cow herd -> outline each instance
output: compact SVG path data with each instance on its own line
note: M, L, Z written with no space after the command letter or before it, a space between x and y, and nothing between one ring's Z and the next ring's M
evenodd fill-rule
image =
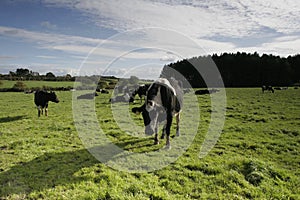
M142 105L141 106L132 108L132 112L136 114L141 114L143 118L145 129L145 135L154 135L154 144L159 144L158 133L158 126L163 123L163 127L161 139L166 138L166 148L170 150L170 133L173 117L176 117L176 136L180 135L179 123L180 121L180 114L183 104L183 96L185 92L180 81L178 81L173 78L160 78L151 84L146 84L138 86L132 91L127 89L123 91L122 95L117 95L109 99L110 103L122 102L133 103L137 94ZM43 114L48 115L48 101L59 103L57 96L54 92L36 91L34 95L34 102L38 109L38 118ZM98 96L97 92L103 93L110 93L106 90L98 90L96 92L84 94L77 97L77 100L84 99L94 99L95 96ZM216 89L199 90L195 91L195 95L211 94L220 91ZM262 92L269 91L274 93L273 87L269 86L262 86ZM120 93L116 89L115 94Z
M170 133L173 117L175 117L177 126L176 131L176 135L179 136L180 132L179 127L180 117L180 113L182 108L183 100L183 91L180 83L174 79L159 78L151 84L147 84L141 85L137 87L132 91L128 90L121 95L117 95L109 99L109 102L112 103L120 102L133 103L137 94L142 105L143 106L132 108L132 112L136 114L141 113L144 121L145 129L145 134L150 135L155 134L154 140L154 144L159 144L158 133L158 128L159 124L164 124L163 129L163 133L161 139L166 138L166 148L170 149ZM34 95L34 102L38 109L38 117L45 112L46 117L48 114L48 105L49 101L53 102L58 103L59 101L55 92L40 91L36 91ZM77 100L86 99L94 99L95 96L98 96L97 92L105 93L109 93L105 90L101 90L96 92L88 93L77 96Z

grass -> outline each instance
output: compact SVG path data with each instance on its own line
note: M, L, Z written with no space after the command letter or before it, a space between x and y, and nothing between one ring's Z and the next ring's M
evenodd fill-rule
M262 94L260 88L238 88L236 89L227 89L226 121L223 131L217 143L207 156L200 160L199 153L209 125L211 113L215 111L210 108L210 99L208 95L198 96L200 114L199 118L200 124L197 130L197 134L188 149L176 160L169 165L161 169L146 173L130 173L113 169L94 158L86 149L80 139L76 130L72 112L72 92L56 92L61 102L57 104L49 103L49 117L42 116L38 120L32 94L14 93L0 93L0 199L299 199L300 177L299 165L300 161L300 91L291 89ZM131 119L140 127L134 135L127 134L126 119L122 123L122 131L114 120L108 100L110 95L102 94L95 99L96 116L102 128L113 143L128 151L137 153L157 151L164 146L164 141L158 146L153 146L153 140L149 137L140 137L139 133L142 129L142 116L130 115ZM129 109L126 105L120 104L119 109ZM172 138L171 142L173 146L172 152L176 138ZM82 104L86 104L90 100L82 100ZM187 105L186 109L192 112ZM173 126L172 133L176 132Z
M56 87L74 87L74 82L76 86L80 83L76 82L66 81L22 81L26 86L28 88L33 88L46 86L55 88ZM2 84L1 83L0 88L12 88L17 81L15 81L1 80Z

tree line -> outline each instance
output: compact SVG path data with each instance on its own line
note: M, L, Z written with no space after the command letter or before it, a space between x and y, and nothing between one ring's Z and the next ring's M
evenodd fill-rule
M7 74L0 74L0 79L4 80L23 81L29 80L48 81L75 81L75 77L73 77L69 74L67 74L64 76L56 76L51 72L46 73L45 75L41 75L37 72L35 72L26 68L19 68L15 70L17 71L11 71Z
M223 53L219 55L215 54L206 56L200 56L186 59L165 65L162 71L162 76L165 74L174 76L176 79L178 75L173 73L172 70L175 70L185 77L192 87L207 87L207 83L205 81L204 74L199 74L199 69L203 69L207 70L214 65L216 66L220 73L220 77L216 77L221 79L226 87L259 87L263 85L280 86L285 86L300 85L300 54L292 56L284 57L276 56L271 54L267 55L267 54L260 55L257 53L250 53L239 52L235 53ZM96 82L99 80L99 76L79 77L73 77L69 74L62 76L56 76L51 72L46 73L45 75L41 75L38 73L25 68L18 68L15 72L11 71L7 74L4 75L0 74L0 79L5 80L23 81L28 80L57 81L74 81L79 78L82 78L87 81ZM216 81L214 86L214 80L208 85L218 87L218 81Z
M202 56L186 59L164 66L161 74L172 74L172 69L174 69L182 75L188 80L192 87L207 87L203 77L199 74L197 69L208 68L215 64L220 73L222 79L224 83L225 87L259 87L263 85L282 86L286 86L299 85L300 81L300 54L292 56L284 57L275 56L271 54L270 55L264 54L260 56L258 53L242 53L238 52L236 53L224 53L219 55L215 54L207 56ZM220 85L214 85L215 88ZM177 76L174 72L173 76Z

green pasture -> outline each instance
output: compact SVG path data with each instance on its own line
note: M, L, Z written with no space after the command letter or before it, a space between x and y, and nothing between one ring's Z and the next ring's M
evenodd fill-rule
M74 82L76 86L81 83L77 82L63 81L62 82L56 81L22 81L26 86L28 88L33 88L46 86L55 88L56 87L74 87ZM12 88L17 81L0 80L2 83L1 85L0 83L0 88Z
M131 173L114 169L100 162L91 155L82 142L75 127L72 110L72 92L56 92L60 100L58 104L49 102L49 116L37 118L37 112L33 100L33 94L4 92L0 94L0 199L132 199L150 199L154 200L171 199L300 199L300 90L292 89L263 94L259 88L231 88L226 90L227 99L225 124L223 131L216 144L206 157L199 159L199 153L211 120L211 114L217 111L210 107L210 95L197 96L200 114L198 119L192 118L188 120L199 120L199 125L196 136L187 150L176 160L164 168L149 172L141 173ZM146 137L141 133L134 136L119 128L111 111L111 106L108 102L111 94L100 94L95 99L94 109L99 123L109 139L121 148L133 152L148 152L164 150L164 139L159 146L154 146L152 137ZM141 116L130 114L130 118L139 126L143 124ZM82 105L88 105L88 100L80 100ZM120 109L128 109L126 104L120 104ZM193 112L187 103L185 107L189 113ZM171 142L173 146L176 138L172 137ZM172 130L172 136L176 132L173 125ZM141 105L137 103L128 108ZM185 137L183 131L181 137Z

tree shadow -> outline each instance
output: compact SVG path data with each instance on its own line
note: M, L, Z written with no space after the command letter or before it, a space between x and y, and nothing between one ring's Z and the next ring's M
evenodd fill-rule
M62 185L65 185L79 182L87 180L89 178L78 173L82 168L93 166L102 162L105 163L110 160L119 155L122 155L122 148L116 149L114 145L118 145L124 147L130 144L134 143L134 146L150 146L150 144L138 144L141 142L150 139L148 138L134 140L121 142L118 144L106 144L87 149L82 149L74 151L70 151L59 153L46 153L28 162L21 162L7 170L1 169L0 167L0 199L4 198L4 199L15 194L18 195L22 194L27 196L29 194L35 191L40 191ZM101 161L98 160L93 156L100 157ZM100 168L105 167L104 165L99 165ZM131 148L127 149L131 151Z
M77 172L82 168L92 166L99 162L85 149L80 150L60 153L47 153L28 162L23 162L19 163L15 166L8 170L0 172L0 199L15 194L28 194L34 191L40 191L44 189L51 188L56 186L82 181L84 177L73 175Z
M25 118L27 116L23 115L18 115L20 116L16 116L10 117L11 116L5 117L0 118L0 123L4 123L14 121L20 120Z

